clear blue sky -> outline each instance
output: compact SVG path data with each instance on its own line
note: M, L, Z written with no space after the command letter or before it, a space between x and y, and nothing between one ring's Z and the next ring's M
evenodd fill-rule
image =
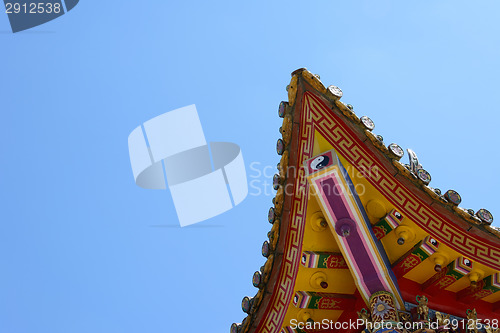
M268 196L251 187L247 199L233 210L192 227L179 228L169 191L143 190L134 184L127 149L127 135L139 124L169 110L196 103L208 141L230 141L241 145L250 181L261 190L271 179L257 173L278 163L274 144L279 135L278 103L287 98L285 89L292 71L303 66L318 74L326 85L334 84L343 88L345 102L353 104L358 115L370 115L387 143L393 142L416 151L424 168L432 174L431 186L459 191L465 208L488 208L500 222L497 191L499 187L498 120L500 77L500 4L496 1L349 1L347 5L337 1L194 1L172 4L166 1L82 1L69 14L26 32L11 34L6 14L0 14L0 35L2 74L0 78L1 113L0 150L0 333L86 333L199 332L228 332L230 324L245 317L240 307L242 297L257 293L251 282L252 274L265 262L259 251L270 227L266 215L273 195L267 185Z

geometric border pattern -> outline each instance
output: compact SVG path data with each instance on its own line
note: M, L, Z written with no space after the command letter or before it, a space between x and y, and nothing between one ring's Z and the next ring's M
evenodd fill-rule
M281 269L273 291L272 300L269 304L264 317L258 325L257 332L266 332L272 333L280 331L293 294L302 252L302 244L303 240L306 215L308 186L305 171L301 166L303 161L312 157L314 136L314 131L312 127L312 122L310 118L311 112L301 112L298 146L298 151L296 158L298 159L296 167L297 173L294 186L295 190L291 206L284 250Z

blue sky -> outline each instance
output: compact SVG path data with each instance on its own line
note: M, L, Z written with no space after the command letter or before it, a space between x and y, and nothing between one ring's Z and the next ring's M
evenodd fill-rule
M432 174L431 186L459 191L465 208L487 208L500 220L496 191L499 187L498 119L500 65L500 27L498 20L500 5L495 1L446 1L296 1L208 2L124 1L118 2L83 1L69 13L49 23L12 35L6 14L0 15L1 74L0 189L1 202L0 219L0 333L197 332L201 326L208 332L228 332L230 324L245 317L240 307L242 297L257 293L251 282L252 274L265 262L259 251L270 227L266 217L272 198L251 188L249 197L236 208L195 226L180 229L169 192L139 189L134 183L128 155L127 136L136 126L164 112L195 103L208 141L230 141L241 145L250 182L262 189L272 179L258 173L279 161L274 149L281 121L277 115L278 103L287 98L285 89L292 71L303 66L320 75L323 83L339 85L344 92L343 101L354 105L357 114L371 116L384 140L415 150L424 168Z

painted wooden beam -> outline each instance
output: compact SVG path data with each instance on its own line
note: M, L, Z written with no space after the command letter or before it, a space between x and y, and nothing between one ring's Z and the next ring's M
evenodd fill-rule
M397 261L393 263L392 268L395 275L398 278L402 277L416 267L426 259L436 252L439 246L439 242L430 236L427 236L408 251L401 257Z
M397 211L398 210L393 209L383 218L381 220L374 224L372 228L376 238L380 240L396 228L397 228L404 218L402 214Z
M348 269L347 263L345 261L341 253L325 252L303 251L301 259L301 265L305 267L312 268L342 269Z
M292 301L293 305L299 308L315 309L324 310L336 310L351 311L353 310L356 299L353 295L346 294L326 293L315 292L305 291L297 291L294 296Z
M464 276L471 272L473 264L470 260L464 257L460 257L455 260L449 263L446 267L423 283L422 290L428 293L432 293L437 292L444 289L448 287L457 281Z
M472 285L459 291L457 294L457 300L469 303L485 297L500 291L500 273L496 273L478 281L476 285Z
M304 162L310 188L309 195L315 197L322 211L346 261L353 276L356 285L367 305L371 295L376 292L387 291L394 295L398 309L404 308L404 303L402 298L385 252L381 251L378 246L379 242L375 237L371 229L371 225L353 184L347 172L339 160L334 150L331 150Z

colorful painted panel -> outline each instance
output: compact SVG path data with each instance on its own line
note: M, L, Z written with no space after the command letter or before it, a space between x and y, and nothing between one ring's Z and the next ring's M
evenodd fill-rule
M313 194L319 204L346 261L352 274L358 290L367 304L372 294L381 291L387 291L396 296L396 303L399 309L404 306L395 278L390 273L390 265L384 258L376 244L376 240L371 231L371 225L348 174L338 159L336 153L332 150L305 162L305 169L312 173L308 175L309 182L314 190Z
M399 278L403 276L417 266L434 253L436 252L439 245L439 242L430 236L428 236L418 243L399 259L393 264L393 271L397 278Z
M355 297L351 295L330 293L307 292L305 291L297 291L292 301L294 305L299 308L317 309L326 310L352 310L354 306L356 299Z
M429 293L436 292L444 289L448 287L461 278L471 272L472 268L472 262L468 259L464 257L460 257L450 263L443 269L428 280L422 285L422 289Z
M345 261L341 253L322 252L304 251L302 255L301 262L302 266L310 268L316 268L339 269L348 269L347 263Z
M375 237L379 240L381 239L394 229L401 223L403 219L403 215L394 209L377 223L373 225L373 230Z

